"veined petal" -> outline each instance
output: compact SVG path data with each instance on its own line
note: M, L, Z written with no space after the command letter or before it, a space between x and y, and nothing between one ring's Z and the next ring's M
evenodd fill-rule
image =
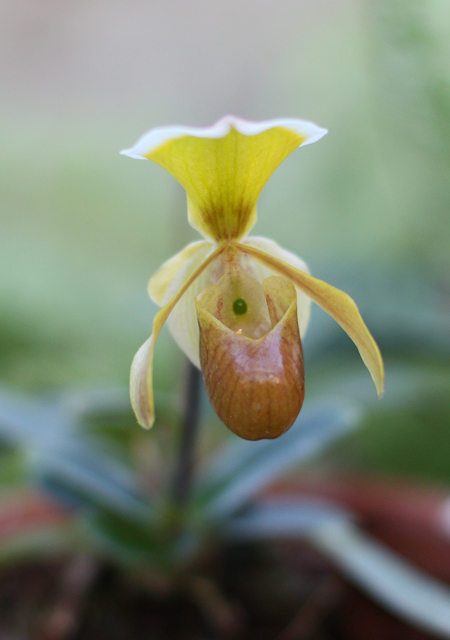
M293 267L308 274L309 270L305 262L300 258L294 254L282 248L275 241L262 237L256 237L252 236L245 239L241 244L252 247L272 256ZM305 335L310 315L311 299L298 287L296 287L297 297L297 309L299 329L302 341ZM245 256L241 255L241 264L245 267L261 282L270 276L280 273L269 266L258 261L249 255Z
M338 322L357 346L358 350L374 381L379 397L384 391L384 368L380 350L364 322L355 303L352 298L342 291L293 267L286 263L251 246L243 244L237 244L239 250L252 256L264 264L273 268L273 270L291 280L294 285L302 290Z
M131 403L139 424L144 427L149 428L153 425L155 411L154 406L153 383L153 360L155 343L164 324L172 311L187 290L203 272L224 250L223 246L212 252L190 276L166 306L161 309L154 318L152 336L140 347L133 360L130 376L130 391Z
M295 287L287 280L273 275L260 284L250 276L241 277L236 273L236 281L227 274L218 283L209 285L197 296L196 301L200 331L200 350L203 376L210 401L219 418L235 433L241 437L250 440L279 437L293 424L301 408L304 396L303 356L297 321ZM248 304L249 322L249 332L245 332L245 320L239 329L234 321L230 321L232 301L237 291ZM262 302L266 308L268 330L261 337L251 338L252 334L260 335L254 325L254 320L264 320L258 308L252 310L252 305L258 305Z
M147 158L161 165L181 183L187 193L190 224L207 238L218 242L229 239L239 239L247 234L256 221L256 203L263 186L281 162L297 147L315 142L328 132L310 122L293 119L280 119L261 122L249 122L233 116L226 116L209 128L182 127L178 126L154 129L143 136L133 148L120 152L134 158Z

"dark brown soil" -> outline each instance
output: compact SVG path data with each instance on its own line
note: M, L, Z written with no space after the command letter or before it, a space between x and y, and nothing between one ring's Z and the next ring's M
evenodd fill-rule
M26 563L4 570L0 575L0 640L223 640L410 640L426 640L426 636L400 623L348 586L317 553L300 544L286 544L267 549L243 545L226 549L221 556L197 573L180 578L172 588L144 572L130 574L88 557L75 557L59 560Z

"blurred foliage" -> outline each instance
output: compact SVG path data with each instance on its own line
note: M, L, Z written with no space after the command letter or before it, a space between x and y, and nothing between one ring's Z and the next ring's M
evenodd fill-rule
M304 505L295 514L288 504L251 511L251 500L273 481L308 461L346 472L371 472L449 484L450 438L450 4L445 0L396 0L266 4L218 2L164 3L66 3L47 14L40 4L7 0L0 48L9 72L0 71L6 97L1 106L0 185L0 560L88 547L126 567L179 570L229 531L265 534L275 525L301 532L315 521L335 515ZM137 428L126 390L131 357L150 333L155 307L146 297L147 280L160 264L198 235L187 224L184 191L158 166L118 156L148 127L173 123L206 125L230 111L250 119L288 116L310 118L331 131L322 142L294 153L273 176L261 195L255 235L271 237L306 260L313 274L348 292L356 300L384 355L387 373L385 397L379 401L354 345L333 321L315 307L305 343L307 399L297 424L280 440L247 443L228 433L207 405L205 396L195 486L189 503L179 510L172 496L182 410L185 367L182 355L165 330L158 341L155 364L157 422L151 434ZM31 486L65 506L61 515L29 495Z
M179 453L173 437L178 435L178 421L173 418L165 433L144 440L139 430L130 428L131 413L126 395L117 390L69 393L39 399L0 389L0 479L13 497L14 509L21 508L22 498L20 494L31 483L43 489L67 509L65 546L95 549L98 554L113 557L116 563L150 567L165 571L182 570L205 545L213 531L216 539L222 539L235 517L251 504L252 499L288 470L317 454L334 440L355 427L357 414L347 404L337 401L317 403L304 412L286 436L275 441L248 442L236 438L222 447L211 446L211 434L205 431L208 446L198 455L193 489L184 504L179 502L173 486L173 472ZM21 555L25 547L36 554L50 551L48 540L42 534L42 526L60 534L61 521L48 523L47 513L23 507L23 526L15 525L12 534L7 522L11 519L11 500L0 500L0 558L10 556L16 548ZM167 414L164 410L171 397L157 398L159 428L163 426ZM78 517L69 520L72 509ZM168 436L172 438L171 446L167 446Z
M332 464L448 482L450 473L446 461L450 448L449 224L450 196L450 72L448 3L441 0L367 2L360 14L321 15L320 28L300 42L286 41L281 48L283 58L264 93L279 96L266 103L298 117L308 116L331 130L323 142L295 153L273 177L261 196L256 234L265 235L305 257L314 274L349 292L357 301L385 356L387 368L386 396L382 402L375 400L370 380L350 340L317 308L306 339L308 403L326 392L360 405L366 417L359 432L347 437L326 459ZM0 154L1 207L0 296L0 379L4 385L43 397L72 388L125 387L132 355L149 334L155 307L146 299L146 281L159 264L196 235L186 222L184 194L161 168L118 156L119 149L130 145L141 132L142 112L136 111L138 124L117 111L101 114L94 109L46 112L42 107L14 109L5 105L0 114L4 124ZM159 398L159 422L151 435L139 432L130 416L125 393L120 390L121 404L96 417L90 434L107 443L121 464L155 469L146 482L158 483L158 469L175 464L167 452L175 439L183 377L182 356L165 331L157 346L155 369ZM16 447L2 449L0 478L6 487L28 476ZM64 488L54 453L44 455L38 466L48 486ZM252 118L282 115L243 99L236 102L242 116ZM208 413L212 440L203 444L205 451L226 437ZM165 124L162 107L146 115L147 126ZM197 103L187 101L184 121L193 120ZM88 466L95 465L85 448L77 451ZM116 516L104 513L102 523L107 530ZM96 486L97 502L106 498L100 481ZM51 422L56 435L66 417ZM304 71L306 54L311 54L311 69ZM67 466L76 475L77 463L68 459ZM113 468L103 468L103 480ZM134 536L141 538L138 524Z

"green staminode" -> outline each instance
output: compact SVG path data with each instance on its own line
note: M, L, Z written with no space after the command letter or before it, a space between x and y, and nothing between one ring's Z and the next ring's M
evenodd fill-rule
M239 298L234 301L233 306L233 312L237 315L244 315L247 311L247 304L244 299L240 298Z

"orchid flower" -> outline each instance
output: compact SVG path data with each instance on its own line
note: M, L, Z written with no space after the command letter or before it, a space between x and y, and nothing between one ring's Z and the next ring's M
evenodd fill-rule
M152 160L170 172L186 190L189 222L205 239L193 242L161 266L148 283L150 296L161 308L154 318L152 335L137 352L131 367L130 396L137 419L142 426L150 428L154 422L153 363L155 343L166 321L175 340L191 361L201 369L209 398L220 419L237 435L250 440L278 437L293 424L302 406L304 394L304 377L302 340L308 324L311 299L337 321L355 343L374 381L378 394L382 395L384 375L381 355L354 302L347 294L311 276L303 260L278 246L273 240L247 235L256 222L256 203L263 186L281 162L296 148L318 141L327 131L310 122L294 119L281 119L262 122L251 122L227 115L209 128L175 126L150 130L130 149L120 152L133 158Z

